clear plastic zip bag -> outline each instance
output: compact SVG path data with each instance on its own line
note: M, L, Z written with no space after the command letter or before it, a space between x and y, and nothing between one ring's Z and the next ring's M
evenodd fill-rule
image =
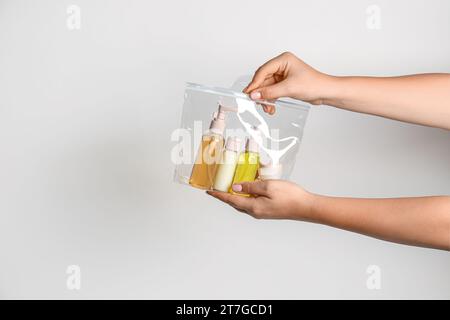
M209 190L213 189L232 193L231 184L259 179L288 179L294 167L310 105L301 101L289 99L281 99L274 101L253 101L244 93L227 89L201 85L187 82L185 92L181 123L180 127L172 133L171 139L175 143L171 155L172 161L175 165L174 181L192 186L197 188ZM277 109L273 115L268 114L263 111L262 105L273 105ZM232 88L242 87L238 80Z

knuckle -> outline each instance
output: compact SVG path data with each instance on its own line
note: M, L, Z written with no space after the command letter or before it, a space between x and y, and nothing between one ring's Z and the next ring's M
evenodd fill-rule
M274 182L275 181L267 180L264 187L266 192L269 193L271 193L275 191L276 186Z
M261 90L261 93L264 99L265 98L271 97L273 91L271 87L267 87Z
M250 214L252 218L259 220L263 218L261 216L259 213L251 212Z
M262 219L262 217L253 213L251 216L255 219L258 220Z
M242 182L244 183L240 183L242 188L241 192L245 193L249 193L251 188L250 189L250 185L246 184L248 183Z
M252 216L257 219L259 219L261 218L263 213L263 209L261 205L259 205L256 201L251 207Z
M281 56L288 58L292 57L293 55L290 51L286 51L282 53Z

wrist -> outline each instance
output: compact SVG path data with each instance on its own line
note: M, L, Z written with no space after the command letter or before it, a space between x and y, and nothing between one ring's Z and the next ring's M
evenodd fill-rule
M320 217L318 207L320 201L322 196L309 192L299 187L299 194L297 194L295 198L297 199L297 204L296 208L294 212L295 217L292 217L296 220L299 220L311 222L316 222L316 223L320 222Z
M342 77L329 75L325 75L324 81L322 85L323 92L321 93L322 99L322 104L332 106L338 106L342 105L346 90L346 77Z
M317 194L311 193L309 193L307 204L308 204L308 209L305 218L306 221L323 224L326 220L324 216L323 215L323 206L324 202L326 202L328 197Z

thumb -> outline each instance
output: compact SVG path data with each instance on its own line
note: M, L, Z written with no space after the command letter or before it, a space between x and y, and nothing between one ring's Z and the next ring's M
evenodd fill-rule
M260 195L267 196L267 186L266 188L267 181L263 181L259 180L258 181L248 182L243 182L236 184L232 185L232 189L234 192L243 193L255 195Z
M279 97L287 96L287 87L285 82L281 80L281 82L271 85L259 88L251 92L250 97L254 100L259 100L263 99L267 100L281 98Z

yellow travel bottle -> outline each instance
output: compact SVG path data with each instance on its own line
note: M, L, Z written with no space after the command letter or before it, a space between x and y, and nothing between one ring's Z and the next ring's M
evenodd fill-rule
M190 177L189 184L196 188L207 189L211 189L214 182L214 179L217 168L222 152L224 144L224 139L223 135L225 127L225 112L220 105L218 111L213 114L213 119L211 122L209 130L203 134L202 139Z
M241 153L239 157L238 162L234 176L232 184L243 182L250 182L255 180L258 172L259 164L259 151L258 146L256 142L253 138L247 138L245 152ZM247 194L235 193L230 186L229 193L242 195L245 196L250 196Z

